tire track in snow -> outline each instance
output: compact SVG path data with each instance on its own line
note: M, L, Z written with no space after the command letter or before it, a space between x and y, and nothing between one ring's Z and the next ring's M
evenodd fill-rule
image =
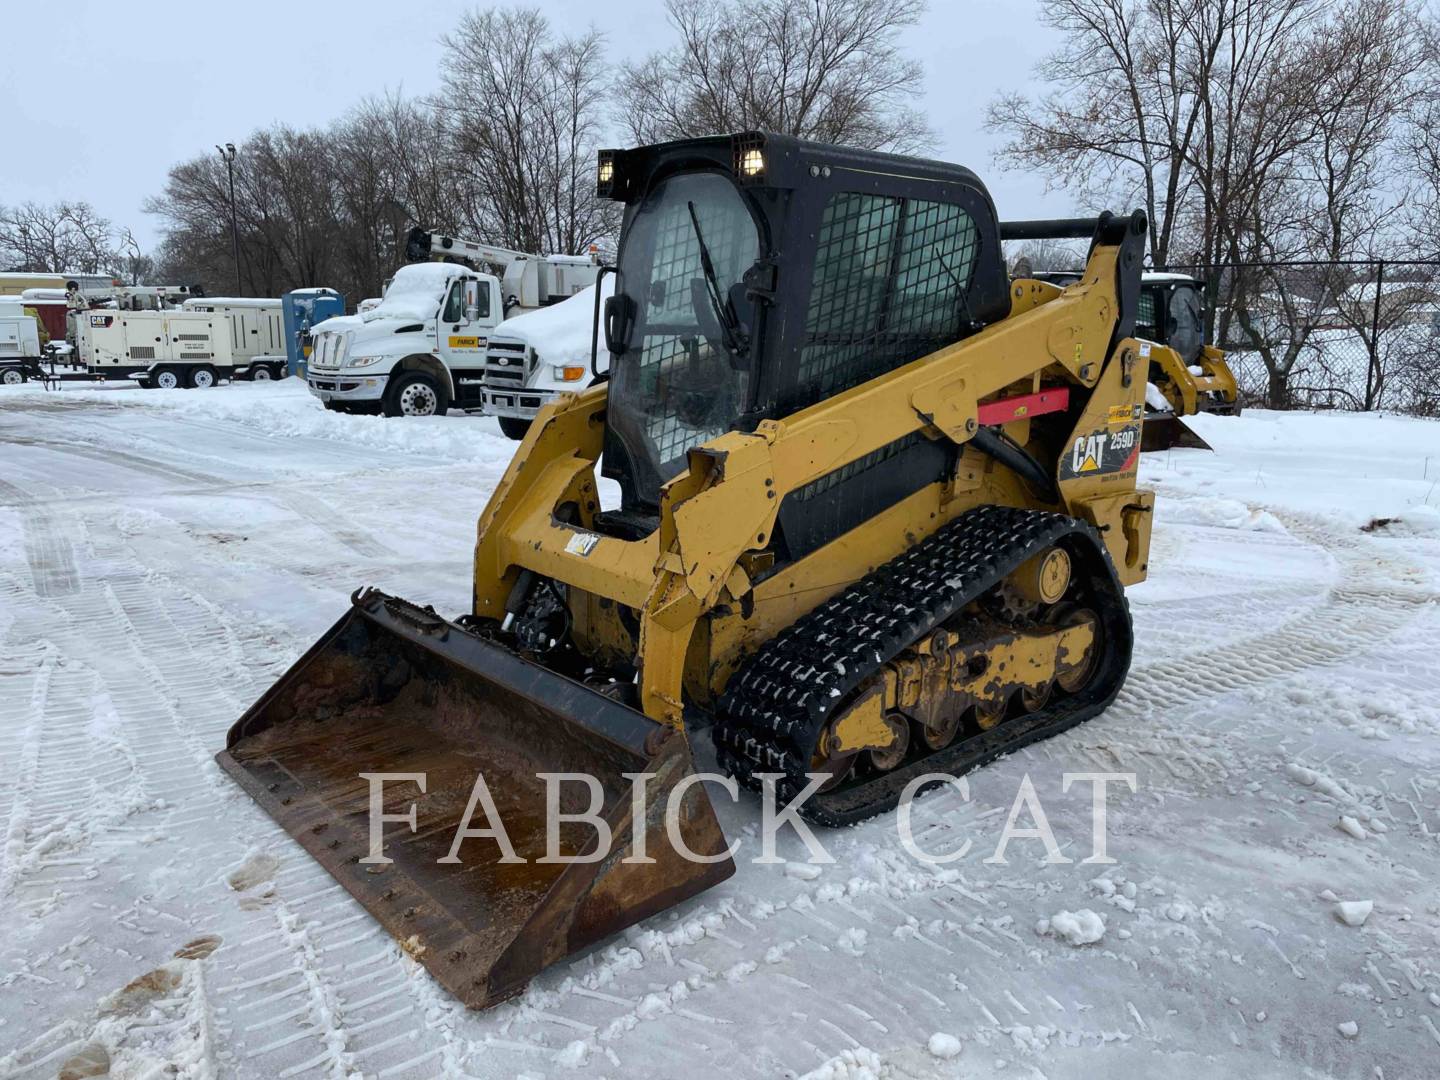
M32 584L36 595L42 597L57 597L70 595L79 591L81 580L71 539L66 535L61 519L27 491L0 478L0 504L15 508L21 515L24 534L25 556L31 572Z
M1133 667L1115 703L1104 713L1069 733L1083 751L1108 759L1108 764L1126 767L1123 755L1131 752L1153 760L1174 778L1202 783L1225 779L1253 763L1224 750L1231 736L1190 719L1198 708L1220 697L1336 666L1374 652L1431 609L1440 597L1414 583L1422 579L1418 568L1388 556L1373 539L1345 535L1303 516L1276 513L1295 538L1325 552L1335 563L1337 572L1317 603L1263 632L1225 641L1215 650L1200 649Z

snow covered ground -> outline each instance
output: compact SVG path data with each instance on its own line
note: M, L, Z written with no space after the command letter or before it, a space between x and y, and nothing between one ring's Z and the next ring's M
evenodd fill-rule
M460 1008L211 762L231 722L343 609L352 588L367 582L456 614L468 604L474 519L513 448L487 419L392 420L327 414L293 381L195 391L5 389L0 405L0 1076L417 1076L1063 1077L1440 1076L1440 425L1394 418L1260 414L1196 422L1218 452L1175 451L1146 459L1143 479L1159 491L1150 581L1131 592L1139 653L1122 699L1101 718L971 775L969 800L948 789L915 804L916 839L938 852L972 841L971 854L944 868L923 866L898 847L893 816L822 837L836 862L812 867L790 833L781 840L790 865L741 863L729 883L541 976L522 998L481 1015ZM1013 840L1005 864L987 863L1024 775L1029 775L1069 863L1046 863L1039 840ZM1135 772L1135 794L1111 785L1107 866L1080 862L1091 851L1090 785L1061 786L1065 772ZM754 845L757 802L716 799L726 831Z

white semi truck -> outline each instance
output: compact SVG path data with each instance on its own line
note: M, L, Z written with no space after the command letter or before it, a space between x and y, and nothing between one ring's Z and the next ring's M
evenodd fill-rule
M308 386L329 410L385 413L391 416L442 415L449 407L482 410L486 351L490 334L508 315L544 307L569 298L595 281L601 267L597 256L536 256L413 229L406 249L410 264L399 269L378 304L354 316L332 318L316 328L307 374Z

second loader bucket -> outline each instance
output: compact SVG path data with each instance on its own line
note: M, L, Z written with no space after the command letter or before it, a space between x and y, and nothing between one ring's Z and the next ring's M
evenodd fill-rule
M735 867L702 783L670 796L694 769L685 735L466 631L431 612L373 590L354 596L352 607L232 728L218 762L442 984L469 1007L485 1007L515 995L544 967L730 877ZM593 776L601 793L597 814L609 828L613 842L602 846L594 823L564 820L557 833L561 856L593 856L596 861L546 862L548 816L582 815L593 808L589 781L544 779L557 772ZM491 822L481 802L467 820L471 830L502 826L519 860L506 862L494 836L465 837L454 861L446 861L471 805L480 775L501 821ZM384 821L383 862L372 862L371 803L378 785L385 815L410 819ZM641 806L627 774L648 774Z
M1146 453L1176 448L1189 448L1212 450L1211 446L1177 415L1172 412L1147 413L1142 426L1141 451Z

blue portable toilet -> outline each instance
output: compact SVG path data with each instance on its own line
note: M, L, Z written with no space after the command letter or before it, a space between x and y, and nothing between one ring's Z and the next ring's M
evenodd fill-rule
M344 296L332 289L321 287L295 289L282 296L282 309L287 355L287 368L290 375L304 376L311 345L310 333L313 327L326 319L345 314L345 301Z

